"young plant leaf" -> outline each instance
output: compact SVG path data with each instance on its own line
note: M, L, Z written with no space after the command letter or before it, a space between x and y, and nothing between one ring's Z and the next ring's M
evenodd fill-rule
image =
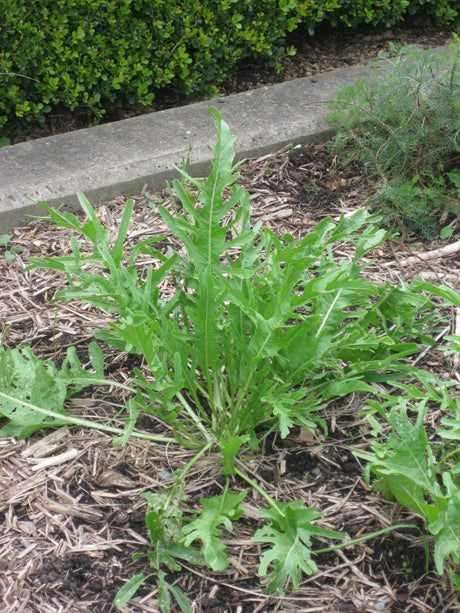
M430 532L436 536L434 555L434 560L438 573L442 574L445 559L450 555L455 564L460 564L460 488L454 484L452 477L449 473L445 472L442 476L446 492L445 500L441 502L441 511L437 519L429 525Z
M142 572L130 578L117 593L115 597L114 602L116 606L124 606L134 595L140 587L151 575L144 575Z
M320 536L335 539L343 539L344 535L340 533L316 526L312 522L323 515L312 508L304 508L302 501L294 501L286 503L277 502L275 507L260 511L260 517L269 520L269 524L257 530L253 538L254 542L267 543L272 546L263 555L259 570L259 576L265 576L271 567L265 592L270 593L276 590L282 595L291 582L294 588L299 588L302 573L310 575L317 571L317 566L311 556L311 536Z
M183 613L192 613L192 607L189 601L179 586L172 586L165 580L166 574L161 571L157 573L158 595L158 606L161 612L162 613L170 613L171 609L171 599L170 595L171 593Z
M202 545L201 551L208 566L214 570L219 571L225 570L228 565L228 558L224 552L225 548L224 544L219 538L223 531L218 526L223 525L227 531L232 531L232 521L236 521L243 514L243 510L239 506L241 501L245 498L247 492L242 492L238 494L234 494L230 492L225 492L224 494L207 499L201 499L200 502L204 507L197 519L193 520L187 525L182 528L183 533L187 535L183 542L185 546L189 546L195 540L201 541Z

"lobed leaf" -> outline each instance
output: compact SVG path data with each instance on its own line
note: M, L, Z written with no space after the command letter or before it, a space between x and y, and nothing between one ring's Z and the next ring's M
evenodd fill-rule
M313 535L336 539L343 539L344 535L340 533L316 526L312 522L323 515L313 508L304 508L302 501L293 501L285 503L277 502L272 508L259 511L261 517L269 520L269 524L257 530L253 538L254 542L267 543L273 546L263 554L259 570L259 576L265 576L271 567L265 592L271 593L276 590L282 595L291 582L294 588L299 588L302 573L310 575L317 571L317 565L312 558L311 545L311 539Z
M239 503L246 497L246 492L235 494L226 491L223 495L213 497L209 499L201 499L200 502L204 507L197 519L193 520L187 525L182 528L183 533L187 535L183 542L185 546L189 546L195 540L201 541L202 545L201 551L207 564L214 570L219 571L225 570L228 565L228 558L224 552L225 548L224 544L219 538L223 531L218 526L223 525L227 531L232 531L232 521L239 519L243 513Z

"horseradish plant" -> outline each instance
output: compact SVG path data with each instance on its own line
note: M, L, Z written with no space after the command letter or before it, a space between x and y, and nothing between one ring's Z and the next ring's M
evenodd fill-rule
M117 445L134 436L181 445L195 451L191 459L164 490L144 494L149 508L145 521L153 548L146 554L158 586L159 609L168 611L173 597L184 612L192 609L180 586L168 584L167 572L180 570L181 560L221 571L229 564L222 537L244 513L241 503L247 493L240 488L244 483L258 491L264 504L260 511L261 525L252 539L265 545L259 570L267 592L298 586L303 573L310 574L317 570L311 545L312 535L341 540L343 535L315 525L322 514L296 500L274 501L245 471L246 458L260 452L264 438L277 431L284 439L294 427L327 428L321 413L332 399L354 392L377 395L376 383L401 380L409 375L427 385L436 378L411 366L407 357L418 353L421 345L429 344L440 320L428 297L414 283L397 287L376 284L364 278L361 258L384 241L386 233L373 224L378 220L362 209L334 223L329 217L319 222L313 230L297 241L290 233L279 237L259 223L251 227L249 196L237 182L233 145L235 139L216 109L209 108L216 121L217 136L211 173L205 180L196 180L182 170L182 179L172 183L182 206L174 214L160 203L157 212L182 247L175 250L166 236L147 239L128 249L125 245L134 201L128 200L115 238L102 226L89 202L80 194L80 203L88 218L81 226L74 215L62 213L42 203L50 221L81 234L93 249L83 254L75 236L71 240L71 256L30 259L30 268L43 267L63 271L70 286L57 293L56 299L66 301L77 298L112 315L106 328L95 330L95 337L122 351L143 356L143 367L134 369L130 385L106 379L102 351L95 341L89 347L91 370L84 369L72 348L60 370L50 361L39 361L29 349L0 349L0 417L6 418L0 434L24 438L39 428L74 423L113 432ZM115 385L129 393L124 430L76 417L65 412L65 399L86 386L98 384ZM184 487L201 456L212 454L221 461L222 494L201 500L201 512L189 506ZM136 420L141 413L150 414L171 433L167 436L136 431ZM124 604L150 575L139 574L132 578L117 594L116 604ZM351 259L335 258L334 245L348 243ZM137 260L145 253L156 262L142 273ZM159 289L165 281L174 287L166 298ZM166 250L157 249L159 242L169 244ZM238 482L238 493L231 489Z

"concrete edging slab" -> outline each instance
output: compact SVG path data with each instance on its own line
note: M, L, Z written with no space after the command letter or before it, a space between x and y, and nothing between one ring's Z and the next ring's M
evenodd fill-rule
M191 162L189 171L196 176L204 175L208 171L212 157L210 141L215 139L214 119L206 110L209 105L217 107L237 138L235 148L238 158L257 156L274 151L288 144L303 144L327 137L332 133L325 121L328 107L325 103L341 85L354 83L359 77L370 78L372 68L358 65L224 97L67 133L0 148L0 234L7 232L31 214L43 214L43 209L32 202L30 198L44 201L53 206L62 206L67 210L78 207L77 193L82 191L94 205L119 195L131 195L139 193L146 184L151 188L160 187L176 173L174 166L180 166L191 148Z

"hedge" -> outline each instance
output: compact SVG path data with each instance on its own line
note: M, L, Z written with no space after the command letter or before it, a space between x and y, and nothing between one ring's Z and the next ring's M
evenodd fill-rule
M364 23L389 26L402 20L406 14L422 13L442 23L454 23L458 16L455 6L459 0L176 0L39 0L0 0L0 136L10 136L27 127L45 121L48 113L57 107L84 110L96 122L111 104L130 105L151 104L158 90L168 87L187 96L193 94L212 95L217 93L216 85L232 74L238 61L247 58L270 58L276 68L282 57L296 53L292 47L286 47L285 37L302 23L312 34L318 22L343 23L352 27Z

